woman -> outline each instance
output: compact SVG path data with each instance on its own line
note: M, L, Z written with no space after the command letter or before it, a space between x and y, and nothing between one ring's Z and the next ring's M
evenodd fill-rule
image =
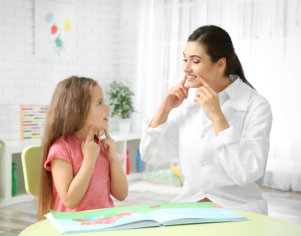
M271 109L267 100L255 91L251 84L246 79L241 64L236 54L230 37L226 31L219 27L211 25L201 27L194 31L190 36L184 50L184 60L183 69L185 76L179 84L168 91L153 118L147 124L142 137L140 147L143 160L152 164L159 164L178 157L180 161L181 175L183 185L181 193L174 201L213 201L227 208L263 214L267 214L267 205L261 193L260 187L263 179L269 148L269 137L271 129L272 117Z

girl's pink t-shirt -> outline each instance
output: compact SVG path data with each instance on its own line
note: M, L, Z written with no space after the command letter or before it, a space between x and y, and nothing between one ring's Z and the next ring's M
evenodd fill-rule
M114 207L112 199L110 195L110 169L109 162L105 154L102 146L99 139L97 137L98 143L100 146L100 153L96 161L93 174L92 174L88 188L84 196L76 208L72 209L67 208L63 203L60 198L57 192L54 182L53 183L53 189L55 204L53 210L61 212L73 212L94 209ZM51 162L53 158L57 158L65 161L71 164L73 169L73 176L75 177L79 170L81 166L84 157L82 153L81 146L82 141L76 137L72 135L67 135L56 140L51 146L49 150L47 159L44 165L45 170L51 171Z

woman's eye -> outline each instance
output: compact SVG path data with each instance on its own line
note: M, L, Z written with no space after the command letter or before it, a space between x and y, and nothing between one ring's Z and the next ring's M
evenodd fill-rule
M193 61L193 63L197 64L201 62L198 61Z
M183 59L183 62L187 62L187 59Z
M98 105L102 105L102 101L100 101L99 103L98 101Z

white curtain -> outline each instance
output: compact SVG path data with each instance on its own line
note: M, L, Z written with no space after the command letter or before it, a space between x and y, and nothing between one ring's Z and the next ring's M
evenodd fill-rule
M268 99L272 107L274 118L271 139L271 149L267 169L265 185L286 190L290 189L301 191L301 97L300 87L301 73L301 1L296 0L166 0L140 0L139 5L138 27L139 35L138 41L139 53L139 80L138 91L139 109L142 120L152 115L162 100L167 89L178 82L183 77L182 66L182 52L188 37L197 27L209 24L215 24L227 30L233 41L237 54L243 65L247 79L258 91Z

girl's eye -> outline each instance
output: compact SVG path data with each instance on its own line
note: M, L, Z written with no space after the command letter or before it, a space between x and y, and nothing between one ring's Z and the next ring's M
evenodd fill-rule
M99 100L98 105L102 105L102 101L100 101Z
M183 63L184 61L186 64L187 60L188 59L183 59Z
M193 63L197 64L201 63L198 61L193 61Z

